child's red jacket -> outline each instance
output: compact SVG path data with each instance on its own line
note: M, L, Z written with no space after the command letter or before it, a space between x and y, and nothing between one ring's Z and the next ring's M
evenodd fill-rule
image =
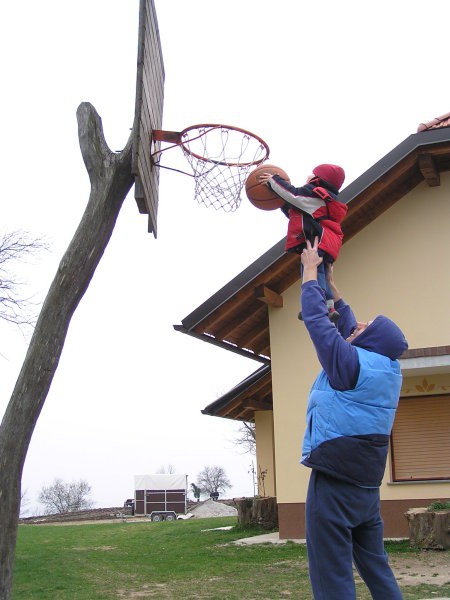
M307 238L313 243L315 237L319 237L319 248L331 256L333 260L337 259L343 240L343 234L340 224L343 220L347 212L347 205L337 201L337 195L323 187L316 187L310 184L296 188L276 174L268 182L271 189L289 205L288 210L283 210L289 219L286 243L286 250L290 250L298 246L304 245Z

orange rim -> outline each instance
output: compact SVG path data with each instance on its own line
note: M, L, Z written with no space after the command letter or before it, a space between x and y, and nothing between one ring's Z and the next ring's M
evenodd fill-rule
M266 142L254 133L238 127L221 124L197 124L186 128L179 133L179 144L185 152L199 160L207 162L211 162L217 164L225 164L230 166L243 167L260 164L268 158L270 150ZM206 156L197 154L188 148L183 141L183 136L187 135L189 131L204 129L206 131L199 132L196 136L189 139L189 142L200 138L206 135L211 131L218 129L225 129L239 132L240 133L257 141L265 151L265 155L261 158L256 160L245 162L238 162L216 161Z

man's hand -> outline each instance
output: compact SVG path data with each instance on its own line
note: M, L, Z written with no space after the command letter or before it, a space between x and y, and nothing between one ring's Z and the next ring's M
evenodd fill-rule
M315 237L313 247L308 239L306 242L306 248L303 249L301 256L301 261L303 265L303 272L302 283L313 280L317 280L317 267L321 264L323 259L318 255L318 237Z

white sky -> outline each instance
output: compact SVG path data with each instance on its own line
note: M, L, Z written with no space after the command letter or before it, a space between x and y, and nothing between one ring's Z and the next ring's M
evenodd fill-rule
M133 475L155 472L161 465L171 464L193 482L204 465L223 465L234 487L226 496L252 495L251 456L243 454L231 444L237 427L232 421L201 415L200 410L258 368L259 364L173 331L172 327L284 236L287 222L281 212L260 212L243 199L240 209L231 215L193 202L193 179L162 169L157 241L147 231L147 217L138 213L132 190L125 202L110 243L89 288L73 318L60 364L31 442L22 481L34 509L40 487L59 476L65 480L87 479L93 487L92 497L97 506L117 506L133 494ZM332 162L344 166L348 184L427 121L450 111L450 81L446 74L450 6L446 0L395 2L382 0L372 5L354 0L310 2L252 0L220 2L208 0L155 0L166 72L164 129L177 130L198 122L220 122L240 126L261 136L271 147L270 162L282 166L299 186L317 163ZM107 142L112 150L123 149L133 124L139 0L80 0L70 3L51 0L2 3L0 16L1 96L2 232L23 229L49 240L51 249L17 271L36 301L42 301L61 258L76 229L88 201L89 183L78 145L76 110L81 101L91 101L102 118ZM8 403L28 344L18 330L0 321L0 414ZM164 164L179 160L178 149L166 153ZM298 453L303 423L299 423L299 445L291 450Z

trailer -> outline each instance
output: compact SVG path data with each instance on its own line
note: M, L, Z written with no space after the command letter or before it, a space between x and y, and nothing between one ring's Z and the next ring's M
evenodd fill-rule
M179 518L185 518L187 510L187 475L181 474L156 474L152 475L143 475L135 476L134 481L135 494L134 497L134 515L149 516L152 521L173 521Z

